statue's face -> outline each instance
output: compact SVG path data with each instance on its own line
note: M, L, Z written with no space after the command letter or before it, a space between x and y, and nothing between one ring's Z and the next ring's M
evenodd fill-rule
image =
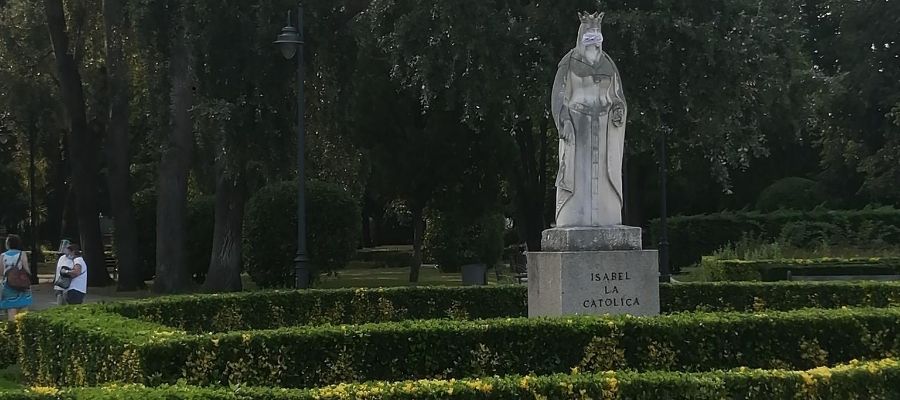
M599 28L589 28L583 33L581 38L582 44L585 48L593 47L598 48L602 48L603 38L602 34Z
M601 30L601 25L604 13L595 13L591 14L585 13L579 13L579 18L581 22L579 29L579 36L577 45L582 51L592 53L602 51L603 37Z

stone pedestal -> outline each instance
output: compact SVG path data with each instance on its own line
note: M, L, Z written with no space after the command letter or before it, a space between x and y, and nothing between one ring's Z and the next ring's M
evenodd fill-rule
M642 250L641 228L621 225L589 227L575 227L553 228L542 231L542 252L589 251L630 250Z
M659 279L657 250L641 250L640 228L614 226L610 227L556 228L545 231L542 244L545 251L528 253L528 312L530 317L544 316L621 314L640 315L658 315L660 310L659 295Z

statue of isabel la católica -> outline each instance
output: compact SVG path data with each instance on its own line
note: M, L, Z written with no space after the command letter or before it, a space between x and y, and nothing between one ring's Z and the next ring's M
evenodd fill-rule
M622 189L622 167L627 109L620 74L612 59L603 51L601 25L604 13L578 13L581 21L576 47L568 52L559 63L551 98L552 115L559 133L559 169L557 180L556 227L583 227L617 225L622 223L623 194Z

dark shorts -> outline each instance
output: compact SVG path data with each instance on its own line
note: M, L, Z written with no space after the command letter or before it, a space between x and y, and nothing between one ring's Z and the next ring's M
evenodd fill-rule
M65 292L65 299L67 304L82 304L84 300L85 294L79 291L75 290L69 290Z

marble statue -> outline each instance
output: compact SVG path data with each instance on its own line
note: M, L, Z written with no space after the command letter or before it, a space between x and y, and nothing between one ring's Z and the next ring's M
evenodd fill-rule
M552 114L559 133L559 168L556 184L556 224L557 228L608 226L621 224L623 203L622 180L622 169L627 108L620 74L614 62L603 50L603 36L601 32L603 13L578 13L581 21L576 46L565 55L559 63L551 98Z

